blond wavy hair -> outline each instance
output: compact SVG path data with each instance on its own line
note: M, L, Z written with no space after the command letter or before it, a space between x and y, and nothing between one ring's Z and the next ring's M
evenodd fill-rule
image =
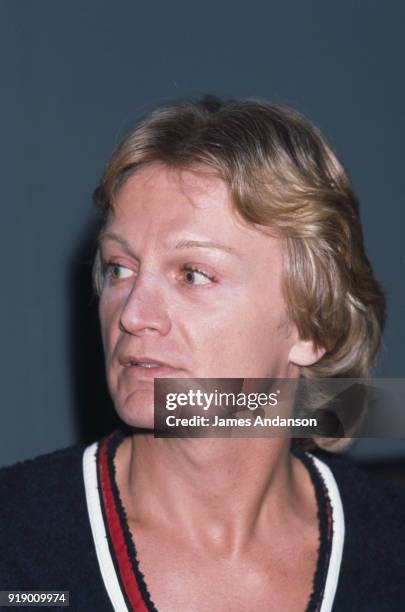
M294 322L302 339L311 339L317 346L326 349L324 356L314 365L302 368L302 375L307 378L342 377L357 378L369 376L378 351L385 314L384 294L375 279L364 249L358 202L347 174L332 148L314 126L295 111L258 100L237 100L223 101L211 96L200 100L181 102L152 112L129 133L112 155L94 195L94 201L107 217L118 191L128 177L142 165L153 162L161 162L171 167L183 169L204 169L212 171L229 185L236 211L250 223L277 228L286 239L287 251L284 274L284 289L290 320ZM100 261L97 256L94 268L95 287L100 290L101 285Z

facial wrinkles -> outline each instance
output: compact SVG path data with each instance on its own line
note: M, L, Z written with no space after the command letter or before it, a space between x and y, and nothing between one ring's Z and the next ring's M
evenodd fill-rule
M131 246L140 263L140 282L138 299L142 299L142 283L156 281L156 296L165 304L174 323L170 341L184 348L193 349L203 355L205 365L218 363L218 354L233 356L241 340L246 343L244 357L250 360L254 358L255 343L267 337L274 342L280 335L274 333L283 322L283 305L280 299L278 271L280 260L275 243L255 229L242 227L233 212L227 198L227 191L222 184L219 190L194 188L189 176L183 183L184 191L178 189L179 182L172 177L163 187L157 183L155 190L151 172L149 179L142 182L141 177L132 177L139 179L135 200L133 191L125 191L125 185L118 199L115 213L111 218L110 229L124 236ZM166 281L164 266L168 253L166 245L175 243L178 236L182 239L194 239L209 238L232 243L244 256L246 261L234 260L230 268L237 270L234 285L230 287L228 275L226 282L216 286L214 291L180 294ZM110 320L117 318L125 296L125 289L114 288L105 298ZM200 255L193 250L184 254L184 261L199 259ZM273 287L273 294L269 300L268 286ZM107 323L107 328L112 325L116 331L118 324ZM138 288L135 280L134 297ZM264 322L261 327L257 324L260 319ZM114 340L118 342L123 339L118 336ZM245 277L241 276L240 270L244 271Z

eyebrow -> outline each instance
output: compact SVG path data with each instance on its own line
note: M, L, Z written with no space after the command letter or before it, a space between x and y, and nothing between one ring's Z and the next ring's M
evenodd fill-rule
M177 250L197 248L218 250L241 257L241 254L237 252L232 248L228 246L215 241L207 240L208 241L194 240L181 240L173 246L169 244L168 249L173 248ZM114 232L104 231L99 236L98 241L99 245L103 240L111 240L119 243L128 253L132 254L133 252L129 242L124 238Z
M114 241L119 243L128 253L132 255L132 250L130 245L128 241L124 238L117 234L113 232L107 231L102 231L98 237L98 245L100 246L103 241L108 240Z
M207 249L213 249L223 251L235 255L239 255L234 249L230 247L214 241L186 240L182 240L173 247L176 249L200 248Z

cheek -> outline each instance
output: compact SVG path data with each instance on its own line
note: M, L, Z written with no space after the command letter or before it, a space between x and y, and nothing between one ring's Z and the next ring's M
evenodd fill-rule
M229 361L232 357L235 350L239 354L242 345L245 346L250 334L246 329L246 317L242 317L242 311L233 304L232 308L218 306L215 310L211 310L206 316L202 316L200 312L198 316L192 315L187 318L187 324L184 331L188 338L195 356L199 356L199 360L203 360L205 364L214 364L221 361L224 358Z
M200 348L209 363L214 364L225 360L229 363L254 363L258 364L288 354L289 341L285 315L277 309L265 309L249 304L244 303L240 305L233 303L232 307L212 315L206 324L193 329L194 343L198 353Z

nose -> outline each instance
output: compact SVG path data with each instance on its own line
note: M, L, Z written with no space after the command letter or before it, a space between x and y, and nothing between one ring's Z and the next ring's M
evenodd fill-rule
M164 297L161 282L154 275L141 273L136 280L123 306L120 317L119 324L121 330L136 336L148 334L155 334L166 335L171 330L171 322L166 301Z

